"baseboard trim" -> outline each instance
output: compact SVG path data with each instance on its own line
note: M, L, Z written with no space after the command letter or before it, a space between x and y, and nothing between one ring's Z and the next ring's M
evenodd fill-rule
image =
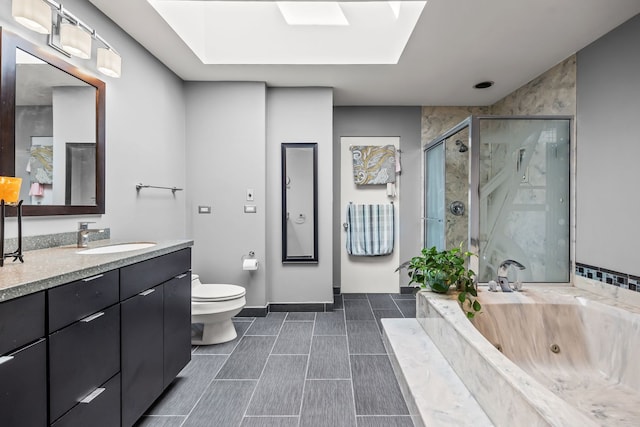
M235 317L264 317L267 315L268 311L268 307L246 307L241 310L241 312Z
M265 317L270 312L329 312L334 310L334 303L272 303L264 307L244 307L236 317Z
M269 312L320 312L333 311L333 303L273 303L269 305Z

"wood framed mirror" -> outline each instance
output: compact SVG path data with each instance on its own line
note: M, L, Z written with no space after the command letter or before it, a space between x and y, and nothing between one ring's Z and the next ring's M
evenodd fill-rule
M317 143L281 143L282 187L282 263L297 263L318 264L318 259L317 176Z
M48 51L46 46L39 46L1 28L0 71L0 175L23 177L20 199L24 200L23 216L98 214L105 213L105 82L84 72ZM75 159L76 165L67 165L68 153L73 151L81 143L85 148L81 167L77 167L79 160ZM93 145L94 149L85 149L89 145Z

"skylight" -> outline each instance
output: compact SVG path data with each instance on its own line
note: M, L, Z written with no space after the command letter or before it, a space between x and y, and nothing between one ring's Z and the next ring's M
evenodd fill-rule
M338 2L312 1L278 1L276 3L285 20L288 25L321 25L330 26L349 25L349 24Z
M287 1L283 2L265 1L146 0L204 64L397 64L427 1L358 1L338 2L316 1Z

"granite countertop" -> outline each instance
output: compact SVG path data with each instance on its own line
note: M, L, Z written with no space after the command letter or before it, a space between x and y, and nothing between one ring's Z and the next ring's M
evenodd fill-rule
M102 240L90 243L88 248L79 248L74 245L55 247L24 252L24 263L12 262L12 258L5 259L4 267L0 267L0 302L8 300L102 273L192 246L193 240L173 240L157 241L155 245L149 248L116 253L87 255L77 253L84 249L130 242L113 240Z

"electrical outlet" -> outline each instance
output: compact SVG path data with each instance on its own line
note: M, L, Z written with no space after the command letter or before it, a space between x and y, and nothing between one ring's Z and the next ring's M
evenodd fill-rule
M254 201L254 190L250 188L246 190L246 201Z

